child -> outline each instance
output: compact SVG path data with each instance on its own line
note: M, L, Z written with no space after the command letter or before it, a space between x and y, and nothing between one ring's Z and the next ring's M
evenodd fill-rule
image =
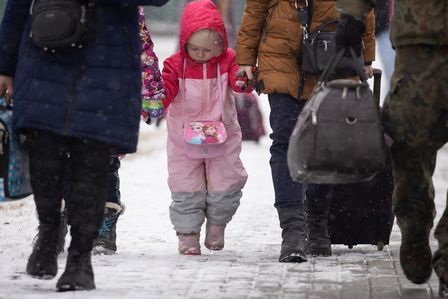
M165 108L170 107L167 114L168 140L167 146L168 158L168 182L172 195L172 202L170 206L170 218L179 239L179 253L185 255L201 255L199 236L202 224L207 219L206 227L205 246L211 250L221 250L224 246L224 233L225 227L237 210L247 178L247 174L239 157L241 149L241 131L238 123L232 91L243 92L236 85L236 72L238 68L235 62L235 52L227 46L227 38L223 19L218 9L210 0L203 0L190 3L186 6L181 19L180 34L180 50L165 61L162 76L168 97L164 100ZM208 146L190 144L183 140L183 130L196 120L220 121L224 122L228 137L224 144L207 145L213 147L226 146L223 154L215 157L193 158L188 155L188 147ZM250 87L244 92L251 92Z

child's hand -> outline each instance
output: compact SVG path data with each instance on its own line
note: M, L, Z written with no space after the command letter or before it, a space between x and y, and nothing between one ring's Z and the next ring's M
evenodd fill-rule
M160 98L156 99L143 99L142 106L141 116L143 121L148 124L150 125L154 123L158 118L162 117L164 113L164 109L162 100L163 99Z
M240 88L240 89L244 91L246 89L250 86L254 87L256 81L256 77L257 69L255 66L241 65L240 65L236 74L237 77L236 82L236 86Z

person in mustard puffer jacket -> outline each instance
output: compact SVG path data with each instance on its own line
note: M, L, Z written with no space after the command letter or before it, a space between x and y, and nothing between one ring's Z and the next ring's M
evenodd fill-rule
M259 65L258 88L268 96L270 107L270 124L273 132L270 136L273 141L270 149L271 155L270 162L275 194L275 206L278 212L283 239L279 262L303 262L307 260L306 254L331 256L331 244L327 227L327 219L329 210L331 185L303 185L292 181L287 164L287 152L289 139L298 116L317 81L317 76L308 75L304 77L304 87L299 89L301 71L298 62L303 31L298 20L298 7L307 3L312 3L312 14L310 31L314 31L321 24L338 18L335 0L298 1L294 0L247 0L237 42L237 62L240 66L239 70L244 72L252 79L252 66ZM375 57L374 16L372 11L366 21L367 30L363 40L363 53L366 73L370 78L373 72L371 64ZM308 223L308 242L306 242L306 225L304 209L307 213Z

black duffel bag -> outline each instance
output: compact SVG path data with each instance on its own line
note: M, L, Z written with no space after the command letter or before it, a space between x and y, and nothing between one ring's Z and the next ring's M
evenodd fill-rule
M380 121L379 108L374 99L361 66L356 59L355 53L350 49L351 56L362 81L347 79L339 79L327 82L328 77L332 73L335 66L344 54L344 49L334 56L330 63L324 71L305 106L300 114L296 125L290 138L287 156L290 175L296 181L310 183L321 183L330 184L359 182L368 180L385 167L386 163L386 149L383 136L383 129Z
M91 36L89 28L93 5L83 0L33 0L30 9L31 19L31 29L30 36L37 46L47 49L54 49L68 47L76 47L81 48L87 44Z

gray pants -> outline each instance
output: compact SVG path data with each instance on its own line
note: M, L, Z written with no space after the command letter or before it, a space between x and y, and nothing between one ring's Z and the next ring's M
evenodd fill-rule
M170 206L170 218L176 232L181 233L199 233L204 220L207 219L208 223L215 225L225 225L231 220L237 209L240 203L240 199L242 195L242 190L231 192L176 192L172 193L172 202Z

